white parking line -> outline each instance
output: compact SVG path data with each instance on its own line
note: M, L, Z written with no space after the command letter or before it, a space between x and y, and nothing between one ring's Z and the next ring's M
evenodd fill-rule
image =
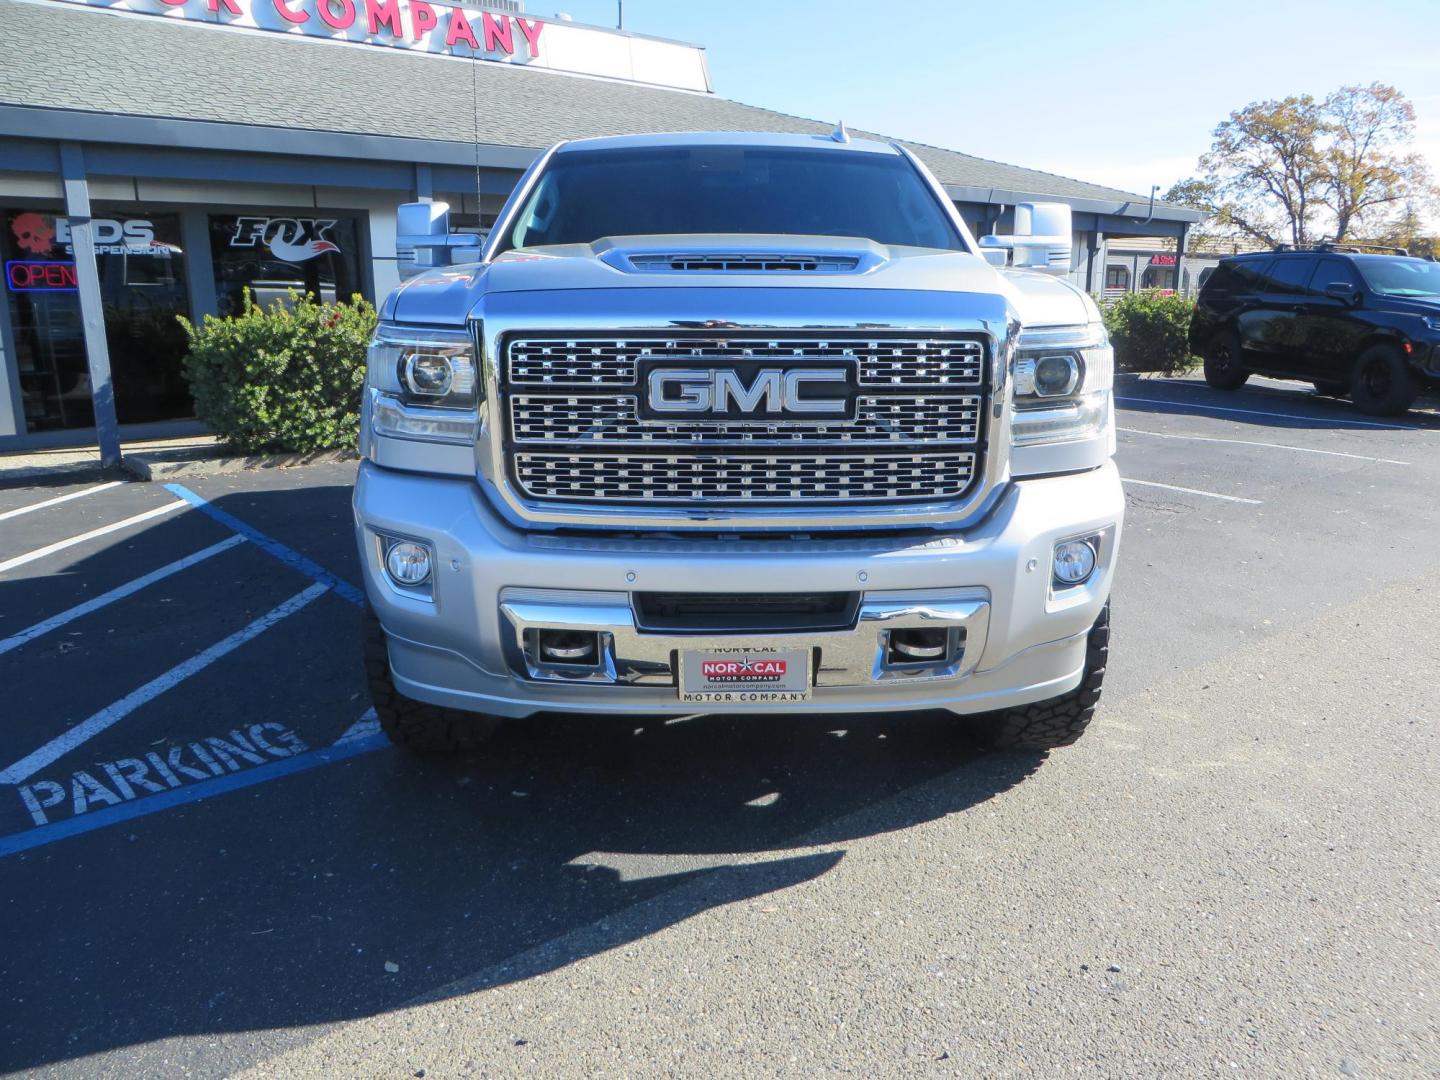
M1248 440L1165 433L1125 427L1117 427L1117 431L1169 439L1223 443L1280 449L1306 453L1347 458L1375 463L1383 463L1403 466L1410 463L1398 460L1268 442Z
M1186 409L1286 419L1292 420L1393 430L1415 431L1426 430L1416 426L1397 425L1335 417L1273 412L1225 407L1163 399L1124 397L1117 396L1115 400L1120 403L1141 403L1167 406L1182 410Z
M154 583L245 542L245 537L235 535L218 543L175 561L47 619L0 641L0 655L5 653L72 621L131 595Z
M185 507L189 504L183 498L123 520L82 534L59 541L0 563L0 572L4 572L73 546L144 521L149 520Z
M1258 500L1157 482L1141 480L1126 477L1122 477L1123 483L1154 487L1227 501L1252 505L1261 505L1262 501Z
M126 481L117 480L98 485L87 489L0 513L0 521L7 520L28 513L39 510L120 486Z
M119 700L99 711L0 772L0 783L17 784L108 728L132 712L239 647L328 591L329 584L315 583L229 636L152 680Z

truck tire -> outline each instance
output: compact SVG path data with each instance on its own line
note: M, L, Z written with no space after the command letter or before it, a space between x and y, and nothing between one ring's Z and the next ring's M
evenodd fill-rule
M1361 352L1354 365L1350 388L1352 401L1361 411L1371 415L1392 416L1405 413L1418 395L1418 385L1403 355L1390 345L1374 345Z
M362 632L363 662L371 699L382 731L393 744L422 756L450 756L475 749L498 730L502 720L495 717L452 710L407 698L397 690L392 679L385 634L377 616L367 603L364 613Z
M1108 656L1110 610L1108 601L1088 634L1085 672L1078 687L1057 697L1007 710L994 715L984 733L984 741L991 749L1044 750L1074 744L1088 727L1100 698Z
M1211 388L1228 391L1236 390L1245 384L1250 374L1240 367L1241 347L1239 336L1234 331L1224 331L1214 336L1207 346L1203 359L1203 371L1205 380Z

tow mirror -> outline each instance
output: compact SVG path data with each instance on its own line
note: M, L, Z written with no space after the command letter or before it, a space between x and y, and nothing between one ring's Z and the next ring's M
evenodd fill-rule
M1359 302L1359 293L1352 284L1345 282L1331 282L1324 287L1324 294L1352 305Z
M1004 265L990 252L1010 253L1012 266L1064 276L1071 271L1073 237L1071 207L1063 203L1034 203L1022 202L1015 205L1014 218L1015 227L1012 235L991 234L980 238L979 243L986 261L994 265Z
M396 237L397 259L403 276L420 270L479 260L481 251L481 237L468 233L451 233L449 223L449 205L443 201L401 203L396 212Z

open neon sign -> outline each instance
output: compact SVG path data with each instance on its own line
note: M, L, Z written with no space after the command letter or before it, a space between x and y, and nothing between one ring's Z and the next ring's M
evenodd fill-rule
M5 265L7 286L11 292L39 292L76 291L78 287L75 263L70 261L10 260Z

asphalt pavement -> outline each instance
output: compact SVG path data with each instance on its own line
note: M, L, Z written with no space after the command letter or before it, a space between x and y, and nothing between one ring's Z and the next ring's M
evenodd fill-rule
M1130 506L1114 600L1112 664L1096 724L1079 745L1047 755L983 754L947 716L595 719L550 716L506 727L482 756L445 763L413 761L377 735L360 676L357 571L348 501L354 466L323 466L150 485L92 478L0 490L0 1069L16 1076L1036 1076L1440 1077L1440 835L1433 817L1440 794L1440 609L1433 582L1440 509L1440 411L1378 421L1292 385L1259 380L1238 394L1213 393L1196 380L1122 380L1117 454Z

